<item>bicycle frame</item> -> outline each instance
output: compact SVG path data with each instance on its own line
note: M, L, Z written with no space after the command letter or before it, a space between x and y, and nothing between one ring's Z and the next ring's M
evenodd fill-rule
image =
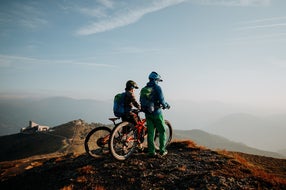
M146 132L144 133L146 136L147 127L145 127L146 119L141 119L138 113L140 112L136 112L135 114L136 114L139 120L138 121L134 127L135 127L137 132L136 138L139 142L143 132ZM110 134L106 136L103 138L99 140L101 140L100 143L104 143L104 144L108 143L108 142L110 135ZM119 119L121 118L109 118L109 120L113 122L114 126L118 125L119 123L114 122ZM136 139L130 137L130 138L126 140L128 142L133 141Z
M103 147L106 143L107 145L110 138L110 134L109 134L104 137L99 138L97 141L98 146L102 147L102 145Z
M147 130L147 129L146 125L145 127L146 119L142 119L142 120L140 119L137 123L135 127L137 130L137 140L140 141L141 141L141 137L143 136L142 134L146 135L147 133L146 134Z
M147 134L146 131L147 131L147 127L145 127L145 123L146 121L147 120L143 119L139 121L138 121L136 125L133 127L135 128L137 133L136 132L136 136L134 139L134 136L130 137L127 139L126 140L127 144L128 143L132 141L138 141L136 142L141 143L142 140L141 139L142 135L143 137ZM142 134L143 134L145 135L143 136ZM145 133L143 133L144 131Z
M97 157L106 154L108 149L115 158L119 160L124 160L129 157L136 148L142 149L147 146L146 136L148 135L148 130L146 124L146 120L143 116L142 120L139 115L140 111L136 111L132 112L137 115L138 119L135 125L127 121L119 121L120 118L109 118L109 120L113 122L114 126L112 130L108 126L103 126L96 128L89 132L85 140L85 149L87 153L93 157ZM169 132L168 139L166 143L166 147L170 143L172 136L172 128L170 123L165 119L165 123L168 127L167 131ZM117 152L122 148L123 153ZM156 132L154 140L158 137ZM126 126L126 130L122 128ZM127 151L126 154L123 152Z

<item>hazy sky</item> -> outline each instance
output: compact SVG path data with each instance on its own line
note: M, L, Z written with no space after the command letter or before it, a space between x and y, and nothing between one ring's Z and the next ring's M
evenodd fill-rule
M127 80L132 79L136 81L140 87L144 86L151 71L156 70L165 81L161 84L167 99L185 99L197 101L214 100L227 102L250 103L286 107L286 0L150 0L146 1L138 0L49 0L1 0L0 5L0 96L67 96L75 98L112 99L115 93L122 91Z

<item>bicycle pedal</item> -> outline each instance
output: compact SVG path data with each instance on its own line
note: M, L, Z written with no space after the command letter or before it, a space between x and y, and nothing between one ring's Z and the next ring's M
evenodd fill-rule
M139 143L137 147L140 152L143 152L144 150L144 148L142 144L140 142L140 145Z

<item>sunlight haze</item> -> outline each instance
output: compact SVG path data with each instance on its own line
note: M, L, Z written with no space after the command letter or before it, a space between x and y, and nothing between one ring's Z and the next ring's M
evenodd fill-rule
M286 4L285 0L177 0L129 1L96 0L83 2L74 0L70 1L9 1L3 0L0 6L0 81L1 96L30 97L69 96L67 97L106 100L112 99L115 93L124 89L125 82L130 79L135 80L141 88L145 85L149 73L154 70L158 72L164 80L162 84L166 98L173 100L216 101L251 104L282 109L286 106L286 53L286 16L285 12Z
M74 0L53 0L49 1L39 0L1 0L0 5L0 116L3 135L16 132L31 119L51 125L58 125L62 122L80 118L85 119L89 122L108 122L107 118L112 116L112 101L115 95L124 90L126 81L131 79L137 82L139 89L135 92L138 99L140 90L148 81L149 72L155 71L159 73L164 81L160 84L163 90L166 101L170 103L171 109L165 112L166 118L170 119L175 129L202 129L254 147L272 151L282 150L286 153L285 143L286 84L286 0L151 0L147 1L135 0L88 0L84 1ZM30 102L17 100L23 98L34 99ZM64 108L74 108L69 110Z

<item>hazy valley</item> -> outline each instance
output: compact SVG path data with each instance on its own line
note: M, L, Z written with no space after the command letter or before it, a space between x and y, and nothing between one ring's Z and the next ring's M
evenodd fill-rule
M164 112L166 118L172 122L174 130L188 130L197 129L229 139L233 143L239 144L257 149L280 153L285 155L285 148L286 140L283 135L286 134L286 115L282 114L259 116L254 115L256 110L239 107L218 102L199 103L180 101L171 102L172 108ZM82 119L89 123L93 122L107 124L111 124L107 117L113 117L112 108L112 101L80 100L62 97L53 97L55 98L37 99L0 99L0 136L18 133L20 129L28 125L29 119L43 125L47 125L52 127L77 119ZM219 148L226 148L222 146ZM210 146L210 144L205 145Z

